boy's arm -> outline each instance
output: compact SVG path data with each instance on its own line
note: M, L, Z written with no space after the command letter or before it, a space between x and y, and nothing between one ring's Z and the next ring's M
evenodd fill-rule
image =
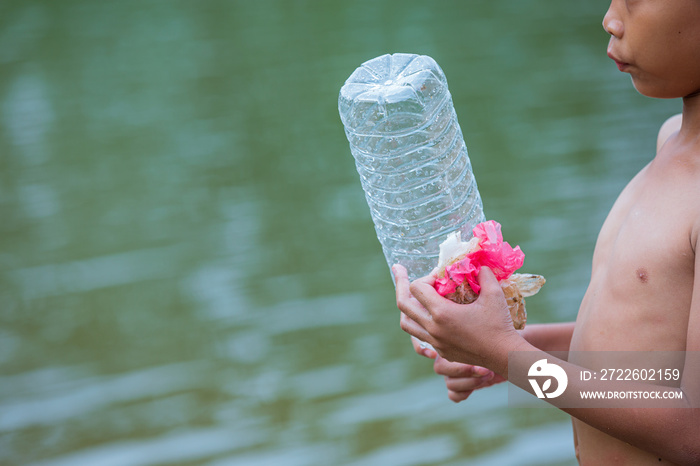
M564 323L531 324L525 327L521 334L526 341L538 349L549 352L552 351L568 351L576 322L566 322Z
M458 305L437 295L433 287L434 277L425 277L410 284L410 294L415 298L412 302L399 300L399 308L407 317L402 319L401 325L403 330L433 345L440 355L450 360L487 367L525 390L532 392L527 377L528 368L535 361L546 358L564 368L569 376L569 387L564 394L575 394L582 390L596 389L589 384L582 387L577 375L584 369L555 358L532 345L514 330L500 286L490 270L484 267L478 277L482 288L479 298L471 305ZM639 448L679 464L700 464L700 409L696 408L700 405L700 371L698 367L690 367L690 362L697 358L689 358L681 380L683 399L668 401L669 408L659 409L617 408L563 408L567 413L608 434ZM687 351L700 351L700 254L696 254L695 279L688 329ZM531 360L523 361L522 367L508 367L508 353L514 351L527 351ZM633 390L658 390L660 386L635 383ZM397 281L397 289L409 287L408 279ZM556 405L553 401L561 403L564 397L546 400ZM700 240L695 239L695 250L700 251Z

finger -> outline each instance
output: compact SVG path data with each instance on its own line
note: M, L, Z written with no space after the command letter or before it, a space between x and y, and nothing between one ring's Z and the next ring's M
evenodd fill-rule
M415 299L410 292L410 286L411 284L408 275L407 269L403 266L399 264L394 264L391 269L394 274L394 277L396 285L397 298L406 299ZM421 281L433 286L437 277L438 268L434 268L429 275L416 280L417 281Z
M430 359L435 359L438 353L431 348L427 346L427 343L421 341L414 337L411 337L411 341L415 352L420 355L421 355Z
M489 267L483 266L480 271L478 275L478 281L481 288L481 293L489 294L496 293L503 293L503 292L499 283L493 272Z
M456 392L448 390L448 398L452 401L456 403L458 403L467 399L473 392L474 391L460 392Z
M425 283L433 287L437 278L438 268L434 268L429 274L423 277L417 279L414 281Z
M418 279L410 284L410 292L415 299L425 308L430 309L435 306L449 300L438 294L434 287L435 281L435 275L428 275L428 276Z
M394 274L395 281L396 285L396 289L397 301L399 298L406 299L410 298L409 282L408 275L406 268L399 264L394 264L391 269Z
M396 297L397 307L414 321L422 326L431 319L429 312L420 303L412 294L410 290L410 285L406 269L402 266L397 264L392 267L395 275L396 285Z
M450 377L474 377L478 378L487 376L493 372L488 369L483 367L449 361L439 356L434 363L434 371L438 374Z
M492 374L480 378L468 377L460 377L456 378L450 377L445 377L445 381L446 387L450 390L457 392L471 391L480 388L487 386L494 375Z
M428 343L433 344L434 342L430 334L426 330L407 315L402 311L400 321L400 326L402 330L421 341Z
M394 275L396 286L396 290L397 306L401 307L401 303L417 302L417 301L410 291L410 282L406 268L399 264L395 264L392 268Z
M486 388L505 381L505 379L496 374L494 374L494 376L484 383L478 388Z

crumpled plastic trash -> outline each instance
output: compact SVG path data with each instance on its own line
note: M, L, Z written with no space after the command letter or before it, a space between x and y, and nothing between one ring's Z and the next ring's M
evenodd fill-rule
M524 264L524 255L519 246L512 248L508 242L504 242L500 224L493 219L479 224L473 229L474 237L479 240L473 250L457 261L445 267L445 276L436 280L435 287L439 294L443 296L454 292L456 288L466 280L477 295L480 291L480 286L477 278L482 266L489 267L499 281L509 278L512 274Z
M468 304L476 300L480 291L478 276L482 266L486 266L491 269L501 285L515 328L520 329L524 328L527 318L524 298L536 294L546 281L541 275L513 273L524 264L524 255L519 246L513 247L503 240L500 223L492 220L478 224L473 230L475 236L468 242L462 242L460 232L451 233L440 246L440 254L438 266L438 275L434 287L439 294L457 303Z

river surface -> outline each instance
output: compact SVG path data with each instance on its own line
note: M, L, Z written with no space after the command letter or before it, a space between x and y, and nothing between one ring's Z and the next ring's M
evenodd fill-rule
M657 128L681 103L642 98L605 55L607 37L600 26L607 2L504 1L305 1L265 0L139 1L37 0L0 3L0 465L300 465L575 465L569 417L553 408L527 408L509 405L505 384L482 391L456 406L447 399L443 380L432 372L431 362L414 354L399 324L392 286L337 111L338 90L359 63L387 52L431 54L445 71L488 217L501 222L506 239L526 252L525 271L544 274L549 282L538 296L528 299L529 322L573 321L586 286L595 238L608 210L627 181L653 157Z

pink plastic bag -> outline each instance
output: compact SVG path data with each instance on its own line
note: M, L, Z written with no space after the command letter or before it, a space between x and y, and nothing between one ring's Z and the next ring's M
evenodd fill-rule
M481 290L477 278L482 266L489 267L499 281L509 278L511 274L522 266L524 261L524 255L519 246L512 248L508 242L504 242L501 231L501 226L498 222L491 220L478 224L473 230L474 236L480 239L478 249L469 253L461 260L445 268L445 276L436 280L435 288L440 295L444 296L454 292L456 288L466 280L474 292L478 294Z

